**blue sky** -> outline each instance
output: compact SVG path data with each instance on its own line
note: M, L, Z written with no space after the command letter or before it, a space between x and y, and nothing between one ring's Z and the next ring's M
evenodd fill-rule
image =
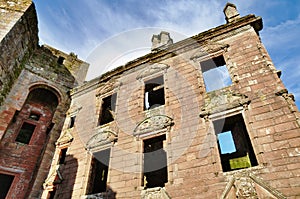
M184 1L162 0L117 0L34 0L38 15L40 44L47 44L68 53L73 51L81 59L92 62L87 78L90 79L100 75L104 70L106 64L96 66L90 57L91 53L97 46L102 45L111 38L126 32L151 27L148 31L165 30L170 31L172 37L172 31L181 35L188 36L192 36L201 32L225 23L223 9L227 1L223 0L188 0ZM295 95L298 107L300 107L300 68L300 47L299 43L300 39L300 1L296 0L272 0L267 1L255 0L247 1L237 0L229 1L235 4L242 17L248 14L254 14L263 18L264 27L260 34L261 38L269 53L277 69L282 70L282 79L289 91ZM149 50L151 46L151 35L144 34L147 38L142 45L137 38L137 48L145 50ZM181 37L174 37L175 42ZM152 32L152 34L157 34L160 32ZM134 41L130 41L133 46Z

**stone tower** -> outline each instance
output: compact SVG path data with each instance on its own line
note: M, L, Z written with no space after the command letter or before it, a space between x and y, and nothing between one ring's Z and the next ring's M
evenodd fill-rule
M8 1L0 0L0 7L0 108L0 198L40 198L42 190L41 188L48 174L55 147L55 143L59 137L65 116L71 102L69 94L70 89L82 84L88 68L88 64L80 60L73 54L69 55L54 49L48 46L38 46L38 35L37 20L35 8L31 1L22 1L18 0Z

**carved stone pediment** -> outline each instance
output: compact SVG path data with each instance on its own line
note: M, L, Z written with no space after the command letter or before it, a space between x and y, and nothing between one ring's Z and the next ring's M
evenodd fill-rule
M114 132L110 130L106 130L100 129L96 134L89 139L86 145L86 149L89 150L91 150L95 148L105 148L110 147L112 143L116 142L116 141L118 137L117 133Z
M230 90L217 90L205 94L204 104L201 108L200 117L204 117L211 114L220 112L238 107L247 105L250 103L250 99L245 95L239 93L235 93Z
M206 57L215 52L222 51L230 46L228 44L224 44L216 42L208 41L210 42L208 42L201 44L201 46L200 50L198 50L192 55L190 59L194 61L197 61L203 57ZM213 58L213 55L212 56Z
M67 144L73 141L74 137L73 139L73 136L71 132L73 128L69 128L71 129L67 129L63 130L61 134L56 143L57 146L59 146Z
M165 115L156 115L154 116L148 117L138 124L134 130L134 135L137 136L142 137L147 135L150 133L152 134L158 132L165 131L174 124L173 119Z
M286 199L286 197L281 193L273 188L269 185L262 179L253 174L251 171L238 171L231 174L233 175L228 176L229 178L228 182L221 196L221 199L238 198L248 198L252 199L263 198Z
M54 187L56 184L60 184L62 182L63 178L59 170L60 165L57 165L53 167L52 166L50 171L48 175L48 176L43 185L44 189L47 189L49 187L50 189Z
M96 96L102 95L112 91L120 87L123 84L120 82L112 79L100 85L100 87L96 93Z
M166 191L165 188L160 187L156 187L154 188L150 188L143 190L142 189L141 195L141 199L171 199L171 198Z
M138 80L151 75L157 73L161 71L167 70L170 67L166 64L158 63L156 63L152 65L147 67L142 71L139 74L136 78Z
M239 198L256 199L262 198L279 199L286 199L286 197L281 193L270 186L260 178L255 175L249 171L239 171L234 173L230 176L230 178L225 189L222 194L221 199Z
M67 112L67 115L70 116L76 115L82 108L82 106L75 102L75 103L71 105L71 106Z

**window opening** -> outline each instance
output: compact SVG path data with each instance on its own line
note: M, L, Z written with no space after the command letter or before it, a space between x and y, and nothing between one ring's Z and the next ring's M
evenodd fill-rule
M117 95L115 94L114 94L107 97L103 98L102 102L101 111L101 116L99 118L99 125L107 124L108 123L114 121L114 116L116 105L116 99Z
M15 141L18 142L24 143L25 144L29 144L30 140L35 129L36 125L25 122L24 122Z
M61 149L60 153L59 164L64 164L65 162L67 152L67 148L62 148L64 149Z
M146 110L154 108L165 104L164 89L164 81L163 76L159 76L159 77L149 80L145 82L145 89L144 100L145 98L144 106L144 110Z
M110 149L107 149L93 154L94 156L92 166L92 176L91 174L92 182L92 187L90 195L91 194L92 194L104 192L106 191L107 181L109 165L110 155Z
M200 64L206 89L207 93L208 92L220 89L231 85L232 83L232 79L231 81L230 75L226 66L226 64L223 56L221 55L222 56L215 57L211 59L200 62Z
M31 119L37 121L40 119L40 115L35 113L30 113L29 119Z
M70 116L70 121L69 128L73 128L75 123L76 116L72 116L71 118Z
M144 164L143 183L144 187L148 188L159 187L164 187L166 182L168 182L167 161L167 157L166 153L163 148L163 141L167 138L165 137L167 136L163 135L161 136L145 140L144 141Z
M60 56L59 55L57 62L59 64L63 64L63 63L65 59L64 57Z
M0 199L5 199L9 190L14 179L14 176L10 175L2 174L0 174Z
M218 120L213 122L216 135L218 139L218 147L221 159L222 168L224 172L229 171L251 167L257 165L257 161L254 153L250 139L246 129L246 127L241 114L229 117L224 119Z

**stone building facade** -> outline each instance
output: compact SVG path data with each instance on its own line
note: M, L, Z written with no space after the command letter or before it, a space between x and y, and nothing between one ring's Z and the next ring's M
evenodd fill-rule
M224 9L226 24L222 25L181 41L174 43L166 31L152 37L153 46L150 53L125 64L90 81L84 82L88 64L80 60L72 53L68 55L50 47L38 45L36 16L34 6L30 1L19 3L3 3L1 0L0 9L9 16L9 20L0 24L7 29L1 30L1 68L0 151L0 166L1 198L42 198L46 199L89 198L141 198L145 199L164 198L297 198L300 194L300 160L299 156L300 128L299 114L292 94L288 92L280 79L281 72L275 69L271 59L260 39L259 32L262 28L262 19L254 15L240 16L234 4L227 3Z

